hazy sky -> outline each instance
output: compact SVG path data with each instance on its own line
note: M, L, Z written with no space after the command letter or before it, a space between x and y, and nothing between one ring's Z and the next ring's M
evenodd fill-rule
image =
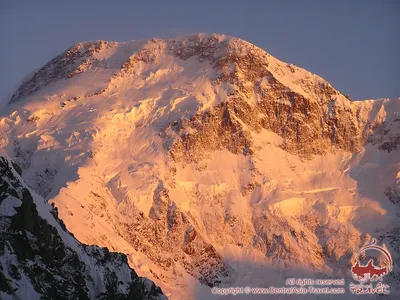
M195 1L117 1L48 1L44 0L28 1L0 0L0 75L0 99L4 99L12 93L26 74L41 66L68 47L80 41L100 39L122 41L157 37L164 38L199 32L221 33L242 38L255 44L281 60L295 64L319 75L326 79L342 92L350 95L352 99L366 99L382 97L400 97L400 1L394 0L320 0L262 1L207 0Z

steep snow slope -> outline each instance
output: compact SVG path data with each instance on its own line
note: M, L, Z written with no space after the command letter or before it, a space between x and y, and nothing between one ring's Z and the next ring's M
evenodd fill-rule
M105 248L80 244L66 229L64 223L57 217L57 210L53 209L44 199L30 190L16 171L17 166L2 155L0 161L0 276L1 280L0 293L1 299L106 299L116 298L121 299L166 299L159 288L147 279L138 277L134 271L129 268L126 256L110 252Z
M32 188L55 205L68 228L81 242L101 245L128 255L130 264L140 275L150 277L173 299L211 298L209 286L265 286L289 276L325 276L348 277L357 250L374 236L387 246L398 264L399 241L396 233L399 226L399 162L400 99L384 99L352 102L321 78L293 65L284 63L245 41L224 36L199 34L170 40L135 41L122 43L100 41L77 44L51 61L23 83L2 113L0 122L1 146L22 166L24 178Z

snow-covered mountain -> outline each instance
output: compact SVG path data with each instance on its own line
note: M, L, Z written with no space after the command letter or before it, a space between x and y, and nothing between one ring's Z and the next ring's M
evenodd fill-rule
M105 248L84 245L77 241L66 228L62 220L58 219L57 210L29 188L20 176L21 168L1 154L0 159L0 280L0 299L166 299L161 290L148 279L140 278L128 265L127 257L123 254L110 252Z
M198 34L169 40L118 42L94 41L75 45L26 78L9 103L0 113L0 145L22 168L22 176L31 188L56 206L68 229L83 243L94 244L127 254L130 266L141 276L149 277L172 299L211 299L211 286L263 286L280 283L289 276L317 276L348 277L358 249L374 236L392 252L395 265L399 265L400 139L400 99L351 101L320 77L294 65L282 62L246 41L221 35ZM399 292L398 270L392 273L392 296Z

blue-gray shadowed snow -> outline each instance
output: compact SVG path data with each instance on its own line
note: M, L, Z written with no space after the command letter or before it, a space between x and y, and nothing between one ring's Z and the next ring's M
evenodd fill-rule
M400 62L399 58L400 48L399 32L400 24L400 1L392 0L321 1L317 0L296 1L292 0L278 1L256 1L251 3L235 0L228 3L217 1L206 1L190 2L182 1L154 2L136 4L131 1L119 1L118 6L105 0L97 1L81 1L73 0L63 3L47 1L18 1L2 0L0 6L0 39L2 43L0 50L0 101L6 101L6 97L25 75L40 67L53 57L71 45L81 41L98 39L124 41L156 37L167 38L199 32L216 32L240 37L253 43L286 62L293 63L325 78L345 94L349 94L352 99L367 99L385 97L392 98L400 96Z
M76 44L53 59L24 81L14 94L11 103L0 112L0 145L22 169L22 176L31 188L56 206L68 229L83 243L94 244L127 254L129 264L138 274L154 281L170 299L213 299L209 287L283 285L287 277L335 277L351 279L350 269L360 247L375 237L395 256L399 257L400 139L400 99L385 99L352 101L324 79L294 65L278 60L263 50L243 40L221 35L198 34L166 40L158 39L124 42L95 41ZM396 258L394 272L384 278L390 282L393 300L400 295L398 268Z

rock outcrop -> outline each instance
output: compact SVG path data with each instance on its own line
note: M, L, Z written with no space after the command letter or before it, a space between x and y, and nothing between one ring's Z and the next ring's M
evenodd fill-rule
M167 299L162 293L161 289L148 279L139 277L128 265L127 259L124 254L111 252L106 248L80 244L66 228L62 220L58 218L57 209L52 207L42 198L30 190L23 181L18 173L18 167L4 156L0 156L0 276L1 280L0 291L1 299L129 299Z

